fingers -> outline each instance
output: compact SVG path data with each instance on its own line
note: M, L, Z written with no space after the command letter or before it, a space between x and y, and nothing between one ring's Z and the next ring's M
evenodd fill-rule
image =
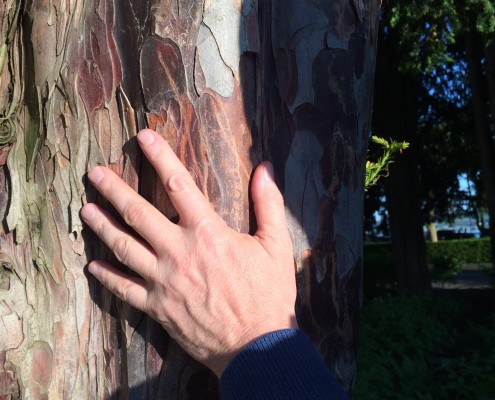
M86 204L81 211L81 215L86 223L107 245L112 251L120 262L126 265L133 270L146 279L156 275L156 267L157 259L155 254L146 243L132 236L119 224L113 219L109 213L94 204Z
M88 172L88 176L91 182L102 195L113 204L119 214L124 218L125 222L138 232L156 251L164 246L163 234L165 229L169 237L174 235L175 225L171 223L168 219L142 197L131 188L111 170L103 167L95 167Z
M128 303L132 306L140 310L145 311L147 301L148 291L146 287L146 283L143 278L129 276L122 271L103 261L94 261L89 264L88 268L89 272L93 275L109 290L120 299Z
M140 132L137 137L142 149L146 156L154 167L167 191L171 200L180 216L180 224L183 226L189 226L194 225L206 217L219 218L197 186L187 170L164 139L151 130L147 129Z
M285 251L291 248L291 242L287 226L283 198L273 178L273 166L268 162L264 162L258 166L254 174L251 186L251 193L254 204L254 208L258 229L255 235L261 242L268 252L275 245Z

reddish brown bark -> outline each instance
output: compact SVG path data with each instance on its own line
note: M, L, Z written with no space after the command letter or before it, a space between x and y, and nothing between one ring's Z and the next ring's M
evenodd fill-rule
M218 397L215 380L205 368L189 358L154 321L114 299L83 271L88 259L101 257L113 260L107 249L84 229L78 215L81 205L97 196L82 177L89 167L99 164L108 165L173 220L177 216L153 171L138 151L134 138L138 130L149 125L169 141L218 212L232 227L245 232L255 228L249 204L248 184L254 166L267 157L274 162L278 182L285 197L295 249L294 256L299 285L298 313L301 327L306 330L334 373L349 390L354 383L357 316L361 297L363 176L371 107L378 7L376 1L240 1L132 0L121 2L108 0L24 1L16 32L8 43L8 66L2 73L3 116L12 104L8 135L2 136L0 213L3 229L0 235L1 263L0 307L2 340L0 348L0 396L39 398L172 398L191 399ZM14 20L7 10L17 3L10 1L2 5L3 24Z

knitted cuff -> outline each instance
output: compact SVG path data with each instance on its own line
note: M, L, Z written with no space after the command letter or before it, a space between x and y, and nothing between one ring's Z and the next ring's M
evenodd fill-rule
M268 334L258 339L245 348L232 360L223 373L220 382L221 399L226 400L239 400L243 399L256 400L282 399L286 400L297 399L327 399L344 400L348 399L342 388L332 376L323 361L314 349L308 337L301 330L280 330Z

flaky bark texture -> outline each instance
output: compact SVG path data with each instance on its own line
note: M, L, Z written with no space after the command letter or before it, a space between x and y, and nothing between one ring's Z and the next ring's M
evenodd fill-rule
M357 317L361 299L363 175L370 116L378 8L378 1L350 0L316 1L196 0L50 0L6 0L0 4L1 35L0 62L1 77L0 184L0 264L0 398L12 399L121 399L164 398L201 399L218 397L214 378L200 365L189 358L154 321L114 299L83 271L88 259L103 257L112 261L111 255L95 237L84 231L78 212L84 202L100 200L83 177L88 168L98 164L109 166L171 218L177 216L148 163L141 156L133 139L138 130L147 126L157 130L173 146L215 208L233 228L246 232L255 229L248 201L248 185L253 167L264 158L275 163L277 180L285 197L295 251L294 255L299 285L298 313L301 327L307 331L330 367L349 390L354 382Z

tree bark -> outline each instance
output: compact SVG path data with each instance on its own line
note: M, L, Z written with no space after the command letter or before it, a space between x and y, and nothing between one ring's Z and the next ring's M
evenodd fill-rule
M94 280L85 275L84 268L89 259L102 258L115 262L108 250L83 228L78 211L86 201L102 201L84 178L85 171L98 164L110 167L172 220L178 217L148 162L141 156L134 138L139 129L150 126L168 140L217 211L235 229L246 232L256 229L247 191L253 167L264 159L272 159L285 200L295 252L294 256L299 292L297 308L300 327L305 329L335 375L350 392L355 378L357 320L361 299L363 184L377 38L378 1L338 1L280 0L276 1L180 0L80 0L43 2L7 0L0 5L2 53L7 57L1 73L0 188L0 398L47 399L132 399L153 398L205 399L218 397L215 378L202 366L189 358L153 320L116 300Z
M436 226L435 222L427 222L426 225L427 228L429 233L430 239L432 243L437 243L438 241L438 235Z
M418 294L428 291L430 287L429 275L427 267L426 252L426 245L423 230L423 218L420 207L419 190L419 184L417 172L417 163L415 157L412 153L414 150L413 145L408 149L409 154L405 153L390 167L390 175L386 183L387 202L388 208L394 260L399 290L414 294ZM399 138L395 136L395 140L406 140L412 142L411 136Z

